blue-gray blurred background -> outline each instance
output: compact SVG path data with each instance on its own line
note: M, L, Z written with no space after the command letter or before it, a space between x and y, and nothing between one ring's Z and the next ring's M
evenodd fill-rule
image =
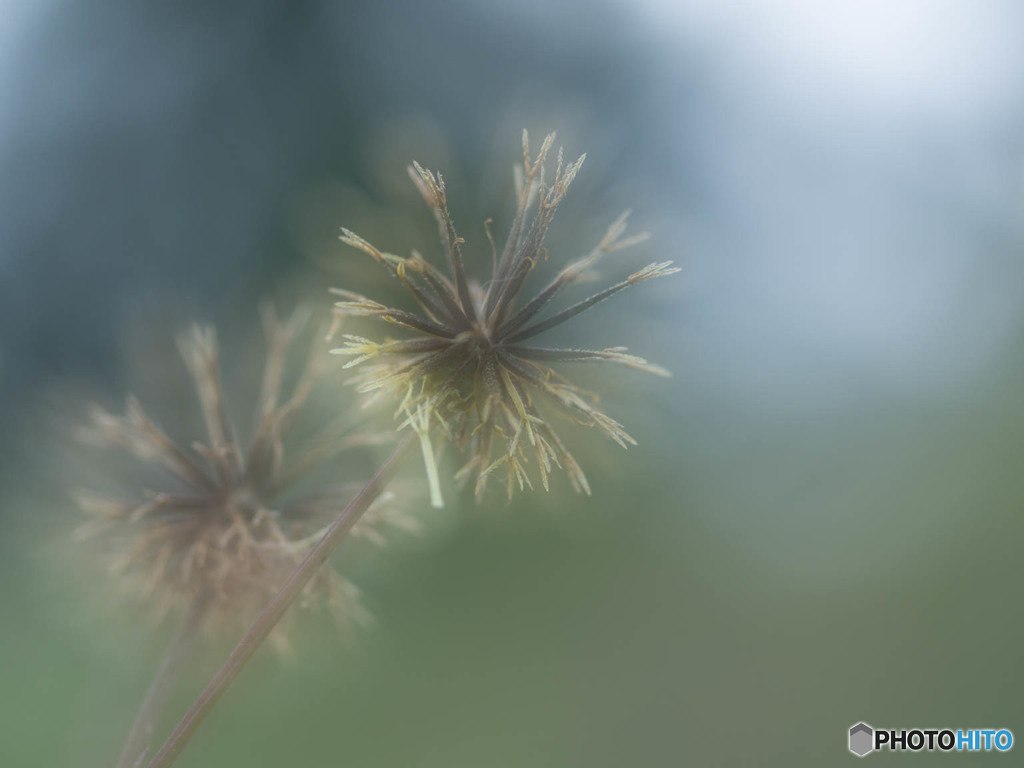
M379 295L394 288L335 238L344 224L398 254L415 247L436 258L431 224L403 170L412 159L445 172L453 211L475 265L490 265L482 220L506 227L520 130L556 131L568 154L589 157L548 239L554 263L586 251L623 207L652 240L607 262L608 280L656 260L676 259L682 274L636 288L552 335L569 344L624 346L675 371L668 382L629 371L586 371L587 382L640 442L627 452L583 433L572 436L596 493L576 498L557 477L553 491L475 506L448 489L453 503L421 542L402 542L353 568L376 626L351 643L311 624L289 662L261 653L182 756L180 766L525 766L832 765L848 761L845 730L860 719L881 727L1008 727L1023 737L1024 561L1024 7L1013 1L864 0L517 2L134 2L0 3L0 705L0 765L111 766L169 631L105 603L106 581L60 556L76 523L65 489L68 454L55 448L90 398L114 405L131 389L144 398L180 367L168 339L194 318L217 323L228 348L248 344L261 298L326 305L331 284ZM207 647L172 702L168 729L227 649Z

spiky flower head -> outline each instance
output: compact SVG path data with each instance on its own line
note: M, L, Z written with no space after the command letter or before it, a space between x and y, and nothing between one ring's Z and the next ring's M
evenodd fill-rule
M250 439L244 443L229 421L220 374L220 357L213 328L196 326L178 345L195 386L205 428L205 442L194 442L189 451L179 446L148 416L136 398L129 397L124 415L114 415L96 405L80 436L95 446L123 449L141 463L159 468L164 490L134 489L117 498L89 492L77 493L79 505L91 518L79 531L83 537L104 532L115 553L110 568L128 591L141 592L162 613L177 603L203 602L203 622L209 629L230 619L248 620L273 594L317 538L317 529L353 495L350 487L338 486L289 499L289 490L311 470L344 450L380 442L389 436L352 430L348 418L329 425L307 442L291 441L295 450L284 450L299 412L306 406L326 359L318 344L311 347L304 367L287 397L282 394L288 354L307 319L298 312L282 324L270 307L264 307L263 317L267 348L258 410ZM339 618L347 620L362 616L353 586L328 566L324 566L305 591L306 601L323 601ZM402 520L395 511L379 506L363 521Z
M617 346L599 350L533 347L532 339L626 288L649 279L677 272L670 261L650 264L621 281L543 319L537 319L553 299L584 276L603 256L645 239L645 234L624 239L628 211L613 223L591 252L565 266L547 286L526 302L518 300L531 273L543 256L545 233L586 156L567 165L559 148L553 182L545 180L545 165L555 137L549 134L532 160L527 133L523 133L523 164L515 168L516 213L500 255L491 238L492 274L484 286L468 277L458 236L448 210L444 179L414 162L408 172L436 218L447 263L447 274L414 251L408 259L383 252L345 228L341 239L371 256L401 282L419 305L419 313L392 308L347 290L333 290L343 299L335 304L338 313L376 318L415 333L412 338L372 340L354 335L344 335L345 345L331 352L354 357L346 366L364 365L361 391L392 389L401 398L397 417L420 434L434 505L441 504L438 475L429 434L433 427L468 453L469 459L456 475L462 480L474 475L476 495L481 497L488 477L500 469L506 476L508 494L532 485L526 466L533 461L545 490L553 467L564 468L577 492L591 493L586 477L555 429L550 417L559 414L584 425L596 427L622 446L636 443L619 423L597 408L595 397L571 383L547 364L561 362L606 361L667 376L667 372Z

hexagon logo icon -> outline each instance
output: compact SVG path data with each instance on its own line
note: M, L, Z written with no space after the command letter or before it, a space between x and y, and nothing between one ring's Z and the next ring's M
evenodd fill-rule
M873 751L873 728L865 723L861 722L849 728L849 733L848 748L850 752L859 757L863 757Z

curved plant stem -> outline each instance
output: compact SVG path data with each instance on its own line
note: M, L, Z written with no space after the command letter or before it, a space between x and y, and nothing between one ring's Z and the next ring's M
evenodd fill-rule
M137 768L142 765L151 745L152 735L165 705L177 682L194 646L198 629L208 601L202 596L198 596L189 606L177 633L166 649L138 711L115 768Z
M415 436L408 436L403 441L330 525L322 538L295 569L248 630L228 658L190 708L149 764L147 768L166 768L171 765L206 717L305 586L396 473L403 459L415 440Z

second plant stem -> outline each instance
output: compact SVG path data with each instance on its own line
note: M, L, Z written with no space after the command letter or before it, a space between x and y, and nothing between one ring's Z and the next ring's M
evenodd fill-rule
M152 735L164 707L178 680L183 669L191 654L208 601L202 595L191 602L177 633L166 649L151 683L140 706L119 758L116 768L138 768L142 766L151 744Z
M166 768L170 766L206 717L305 586L397 472L402 460L414 444L416 438L410 434L378 468L372 477L342 511L270 601L190 708L149 764L147 768Z

